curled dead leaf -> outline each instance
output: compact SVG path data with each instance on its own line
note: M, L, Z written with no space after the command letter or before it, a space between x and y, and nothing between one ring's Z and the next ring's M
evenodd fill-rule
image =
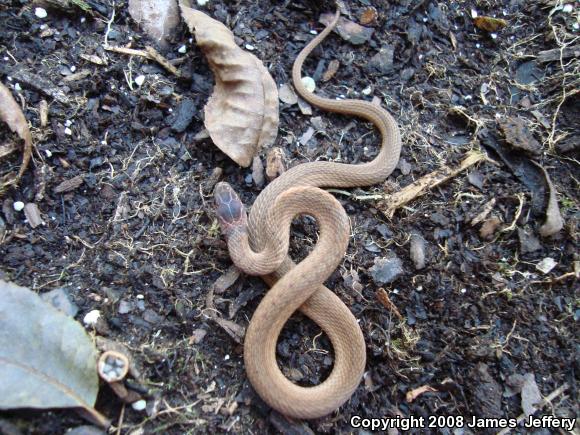
M29 163L32 151L32 137L25 117L16 101L14 99L9 89L0 82L0 119L7 124L11 131L17 134L24 142L22 163L18 172L15 174L11 172L0 176L0 195L9 186L17 184L19 180L25 171Z
M214 143L226 154L241 166L248 167L259 150L272 144L276 138L279 119L278 112L278 95L276 85L268 71L259 59L237 46L232 32L220 22L201 12L188 7L184 2L180 2L181 13L191 32L195 35L197 43L204 53L215 76L216 83L213 92L205 108L205 124Z
M532 161L543 173L545 178L548 189L548 201L545 214L546 218L544 223L539 229L540 235L543 237L549 237L559 232L564 227L564 221L560 212L558 203L556 190L545 168L536 162Z

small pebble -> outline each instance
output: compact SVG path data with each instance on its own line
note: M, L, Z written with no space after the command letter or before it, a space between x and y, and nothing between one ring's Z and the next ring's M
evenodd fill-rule
M73 72L77 71L76 70L76 65L75 67L74 65L70 67L70 71Z
M562 11L562 12L567 13L571 13L573 10L573 5L571 4L567 4L563 6Z
M206 5L209 1L210 0L198 0L196 1L198 6L202 6L202 7Z
M100 318L101 314L99 310L92 310L84 316L83 321L83 323L87 326L94 326L96 325L99 318Z
M178 50L179 53L184 54L187 52L187 47L184 45L182 45Z
M50 150L46 149L45 152L45 153L48 158L52 157L52 152Z
M13 203L13 207L15 211L22 211L24 208L24 203L20 201L17 201Z
M134 79L135 83L140 87L142 86L145 80L145 76L144 75L140 75Z
M67 126L64 130L64 133L67 135L71 136L72 134L72 130L68 127Z
M146 401L142 399L135 402L131 405L134 410L137 411L142 411L146 409ZM199 3L199 0L198 1Z
M255 50L255 47L254 46L250 44L246 44L245 47L247 50L251 51Z
M18 84L20 83L16 83L14 86L14 89L18 92L20 92L22 89L20 85Z
M38 7L36 8L35 9L35 14L37 17L42 19L47 17L47 12L44 8Z
M302 83L308 91L312 93L315 90L316 86L314 79L308 76L306 76L301 78Z
M68 120L65 121L65 126L68 127L70 127L72 125L72 121Z
M366 88L362 90L362 94L367 96L371 94L372 92L372 88L373 87L370 86L366 87Z

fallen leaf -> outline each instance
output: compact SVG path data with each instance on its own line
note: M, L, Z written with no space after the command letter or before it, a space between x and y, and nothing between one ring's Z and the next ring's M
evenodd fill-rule
M482 30L489 32L496 32L504 28L507 24L506 20L485 16L480 16L475 18L474 17L474 22L475 26Z
M236 45L233 33L220 22L187 6L184 2L180 2L182 16L191 31L195 36L198 45L204 53L215 76L216 83L212 95L205 107L205 124L214 143L226 154L241 166L248 167L261 148L271 145L276 139L279 119L278 110L278 94L276 84L261 61Z
M17 174L9 173L0 179L0 195L9 186L17 183L25 171L29 163L32 151L32 137L26 119L19 106L14 99L9 89L0 82L0 119L7 124L11 131L17 134L24 142L22 163Z
M168 36L178 27L180 19L179 18L178 9L176 0L129 0L128 5L129 14L143 29L148 35L162 46L166 46Z
M546 217L544 224L539 228L539 232L542 237L549 237L559 232L564 227L564 222L560 212L557 197L557 193L547 171L539 164L534 161L532 161L535 165L541 169L545 178L548 189L548 202L545 215Z
M410 403L412 402L418 397L423 394L427 392L437 392L439 391L430 386L426 385L424 385L408 392L407 391L406 397L406 401Z
M0 372L0 410L22 408L79 408L90 416L92 420L105 427L109 425L108 420L93 408L98 390L98 379L96 366L97 354L91 339L85 331L78 323L43 300L31 290L0 280Z

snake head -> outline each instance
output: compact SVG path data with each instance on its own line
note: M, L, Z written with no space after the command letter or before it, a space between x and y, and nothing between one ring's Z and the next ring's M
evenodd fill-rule
M227 182L218 182L214 189L214 200L216 208L216 213L222 229L222 232L227 238L234 230L239 229L245 230L247 226L247 215L244 205L235 191Z

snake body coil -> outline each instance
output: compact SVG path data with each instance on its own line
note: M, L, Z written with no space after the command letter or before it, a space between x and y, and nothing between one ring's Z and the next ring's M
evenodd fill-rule
M304 48L295 61L292 73L295 88L306 101L325 110L365 118L377 127L382 137L381 150L373 161L362 164L342 164L331 162L310 162L293 167L269 184L257 198L247 219L241 202L231 187L223 182L216 186L215 197L222 230L227 237L230 254L235 264L247 273L261 276L271 287L254 314L248 327L244 344L244 359L249 380L262 399L281 413L296 418L317 418L328 414L343 404L352 394L359 384L365 367L366 356L363 336L355 318L341 300L322 284L340 263L347 248L349 229L347 216L338 201L319 187L345 187L366 186L382 182L393 170L399 158L401 143L398 125L387 111L369 102L357 100L332 100L313 95L303 85L301 79L302 65L307 56L336 26L339 16L338 10L332 23ZM333 345L335 359L333 370L326 380L314 387L301 387L288 380L281 372L276 361L276 343L281 330L288 319L297 309L321 326ZM287 255L290 224L295 215L308 214L317 220L320 233L319 241L309 256L296 266Z

